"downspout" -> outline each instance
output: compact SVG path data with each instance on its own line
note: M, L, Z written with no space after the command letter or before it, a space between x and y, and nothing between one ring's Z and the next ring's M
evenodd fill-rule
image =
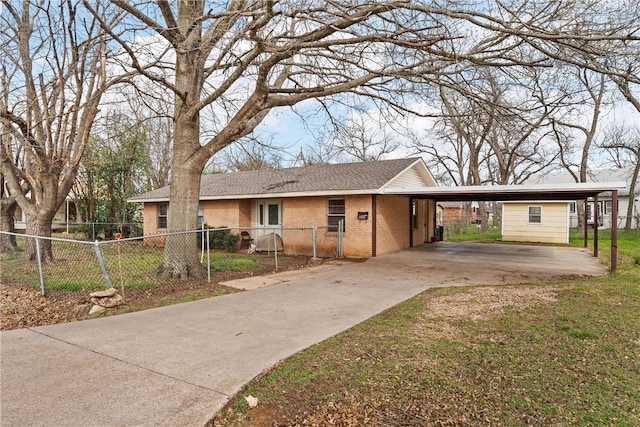
M373 193L372 198L372 205L371 209L372 209L371 215L372 233L372 247L371 249L372 257L377 257L377 231L376 233L377 227L377 195Z
M583 225L582 223L583 228L584 240L584 248L588 248L588 225L587 218L588 200L586 197L583 203Z
M433 237L436 233L436 227L438 226L437 221L437 205L438 205L436 200L433 200L433 222L432 220L433 226L433 231L432 235ZM444 225L444 219L443 221L443 227ZM431 239L431 235L429 239L430 241Z
M599 225L598 198L598 194L595 194L593 198L594 200L593 208L594 220L594 251L593 255L594 257L598 257L598 231Z
M413 247L413 207L414 199L410 197L409 200L409 238L410 236L409 247Z

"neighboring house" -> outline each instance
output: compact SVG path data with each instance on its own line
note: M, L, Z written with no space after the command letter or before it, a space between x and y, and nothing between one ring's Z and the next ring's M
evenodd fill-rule
M462 227L472 224L480 224L480 212L477 202L460 202L443 201L437 203L438 210L437 217L437 221L439 225L449 226L452 225L459 225ZM489 223L493 222L493 203L487 201L486 206L486 210Z
M58 210L53 220L52 227L52 231L66 231L71 226L77 223L81 222L78 206L74 200L70 198L67 198L63 204ZM17 206L14 217L15 221L15 230L18 232L23 232L26 228L26 216L20 207Z
M537 202L502 202L502 241L553 243L569 244L569 202L564 201L551 201Z
M311 246L310 238L299 233L284 234L287 229L314 227L324 234L318 241L318 255L327 255L334 251L339 222L343 221L343 255L349 257L370 257L410 247L430 241L434 233L436 207L432 200L412 200L409 196L384 194L387 190L411 187L436 187L436 182L421 158L404 159L344 164L314 165L287 169L270 169L202 176L200 195L199 222L214 226L250 229L252 238L274 232L282 237L285 252L293 248L298 252ZM131 198L130 202L143 203L144 232L146 236L166 231L171 209L169 202L169 186Z
M632 171L629 169L613 169L609 170L597 170L589 172L589 180L593 182L607 182L622 181L626 182L626 189L618 191L618 217L616 221L619 229L624 227L629 203L633 203L633 218L632 227L636 228L640 227L640 182L636 183L636 193L631 198L629 192ZM610 228L614 221L611 215L611 204L612 202L610 193L603 193L598 198L597 207L598 211L599 227L604 228ZM563 184L575 182L571 176L566 172L558 172L538 178L536 182L544 184ZM577 204L584 201L569 201L569 227L574 228L578 227L578 213ZM586 207L586 216L588 225L593 226L595 220L594 215L594 200L588 200Z
M438 216L437 221L439 225L462 224L467 225L475 222L475 216L473 220L470 218L471 210L465 213L465 208L468 202L461 202L454 201L450 202L437 202L438 210Z

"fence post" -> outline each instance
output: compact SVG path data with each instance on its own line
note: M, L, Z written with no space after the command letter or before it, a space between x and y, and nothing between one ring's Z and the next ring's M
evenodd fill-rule
M44 278L42 264L42 260L40 244L40 239L37 237L33 237L35 238L36 250L37 260L39 273L41 292L42 296L45 296L45 291Z
M317 259L317 251L316 246L317 242L316 231L316 227L313 227L312 230L312 240L313 258L314 260Z
M104 279L106 283L108 288L112 288L113 287L107 270L106 264L103 257L100 247L99 241L95 239L94 247L97 257L102 273Z
M208 279L208 283L212 282L211 281L211 266L210 249L209 228L207 228L206 231L206 238L207 258L207 263ZM205 237L204 235L203 238Z
M343 258L343 231L344 221L339 219L338 224L338 257L339 259Z
M274 240L274 248L275 266L275 271L278 271L278 267L277 242L277 233L273 232Z
M203 260L205 249L205 240L204 242L205 236L205 234L204 221L201 225L201 262L202 264L204 260Z

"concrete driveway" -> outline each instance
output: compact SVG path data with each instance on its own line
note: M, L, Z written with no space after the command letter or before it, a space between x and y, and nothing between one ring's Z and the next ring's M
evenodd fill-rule
M236 286L255 290L134 313L85 321L1 333L0 395L0 425L5 426L28 426L203 425L248 381L286 357L351 327L380 312L429 288L439 286L527 282L539 278L605 274L605 268L585 251L579 249L512 245L485 245L442 242L382 256L363 262L332 263L316 268L235 282Z

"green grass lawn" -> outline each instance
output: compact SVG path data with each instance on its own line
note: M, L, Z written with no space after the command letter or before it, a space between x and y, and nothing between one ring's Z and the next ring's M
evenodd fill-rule
M637 426L640 422L640 267L635 261L640 254L640 240L635 236L621 233L619 243L620 258L618 273L597 278L543 282L530 285L436 289L425 292L337 336L295 355L243 390L233 405L214 421L214 425L346 425L493 425L500 426L555 425L594 425ZM262 403L250 411L241 396L256 396ZM600 233L601 255L608 253L610 242L606 233ZM500 309L488 310L497 300L503 303Z
M500 227L490 226L487 233L482 233L482 228L478 225L470 225L461 229L455 228L445 228L444 233L444 241L482 241L486 242L495 241L500 241L502 236Z

